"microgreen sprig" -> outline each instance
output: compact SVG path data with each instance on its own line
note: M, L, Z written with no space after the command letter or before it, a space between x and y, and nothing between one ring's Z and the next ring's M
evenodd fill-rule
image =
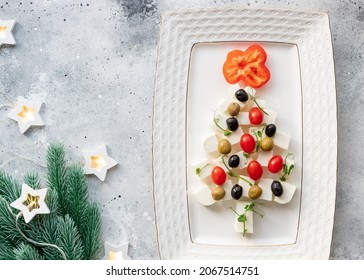
M294 154L292 153L288 153L285 158L283 166L283 172L284 172L282 176L278 178L282 181L286 181L286 176L289 176L294 167L294 164L293 164L289 166L287 164L287 158L294 159Z
M245 236L248 230L246 227L247 215L248 212L251 211L255 213L261 217L262 218L264 217L264 212L261 208L260 211L263 212L263 213L258 212L254 207L256 207L255 203L253 202L244 207L245 210L243 214L241 214L237 213L231 206L230 209L238 216L237 220L242 223L243 223L243 236Z
M200 175L201 171L207 166L210 164L208 163L207 163L202 167L198 167L195 169L196 175Z
M222 161L224 165L228 170L228 174L232 177L240 178L241 179L247 183L250 187L254 185L253 184L243 177L235 173L229 168L224 159L225 155L221 155Z
M248 94L250 97L250 98L257 106L265 115L269 115L258 103L256 99L252 94L248 93Z
M232 133L231 132L229 129L225 129L220 126L219 123L220 120L218 116L216 116L216 112L214 115L214 119L213 120L215 124L219 129L223 131L224 135L224 136L228 136Z
M260 130L256 129L252 129L252 131L254 134L257 140L255 152L258 152L261 145L262 139L263 134L265 129L267 125L268 124L264 123L263 124L264 127Z

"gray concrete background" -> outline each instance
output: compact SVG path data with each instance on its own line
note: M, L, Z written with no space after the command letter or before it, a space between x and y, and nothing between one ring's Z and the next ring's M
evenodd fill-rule
M126 239L130 242L129 255L135 259L159 259L153 210L151 141L152 129L153 84L160 17L162 12L170 9L232 6L285 8L327 11L330 16L335 56L338 111L338 126L339 144L337 198L331 255L331 259L364 259L364 182L362 164L364 153L362 142L364 134L360 121L364 103L364 2L360 0L335 1L299 0L279 1L240 1L188 0L184 1L126 0L80 0L76 1L34 0L0 0L0 19L16 19L17 24L13 33L18 44L14 47L1 47L0 52L0 91L5 93L13 102L20 95L45 101L41 114L46 124L44 128L33 128L24 135L20 134L16 123L6 117L7 109L0 109L0 164L13 157L12 152L35 160L43 165L47 143L60 141L65 144L69 162L82 162L82 149L107 143L110 156L118 161L119 165L110 171L104 184L93 176L89 177L91 197L99 203L102 210L104 239L116 243ZM3 165L6 171L20 179L22 174L35 169L44 175L44 169L21 159ZM0 94L0 105L9 102Z

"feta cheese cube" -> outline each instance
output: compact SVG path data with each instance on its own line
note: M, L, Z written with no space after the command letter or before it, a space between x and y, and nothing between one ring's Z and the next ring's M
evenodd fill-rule
M229 171L227 167L225 165L222 160L222 158L220 155L219 157L212 161L212 165L214 166L218 166L222 168L225 172L228 172ZM229 156L226 156L224 160L227 165L227 161L229 157Z
M230 103L234 101L231 101L233 100L227 99L225 100L218 106L216 111L218 115L223 115L225 117L229 117L228 110L227 110Z
M264 114L263 122L267 124L275 124L277 113L275 111L269 110L265 110L268 114L269 115Z
M283 192L281 196L279 197L275 197L275 195L273 200L278 203L283 204L289 203L291 201L296 190L296 186L293 185L285 182L281 182L283 188Z
M261 108L266 108L266 101L265 100L257 99L256 100L256 101L259 105Z
M207 185L203 185L203 186L193 193L193 194L202 205L208 206L214 204L216 201L212 198L210 189Z
M235 96L235 92L240 89L240 87L238 83L235 84L230 86L229 86L228 90L229 98L232 99L236 99ZM240 103L242 103L238 101L238 100L236 101Z
M216 124L214 120L211 124L211 126L218 135L223 135L224 131L223 131L220 129L227 130L227 126L226 121L227 117L220 114L215 114ZM220 126L221 128L221 129L219 128Z
M200 168L200 172L198 175L201 179L202 180L206 179L211 176L211 171L212 173L213 165L209 162L210 161L206 159L198 163L193 165L194 170L197 170L195 169Z
M260 186L262 190L262 194L259 199L262 200L268 201L272 201L273 199L273 195L271 189L271 185L273 181L272 179L261 179L259 182L259 188Z
M246 86L244 89L249 95L254 96L255 96L256 92L257 91L253 88L249 86Z
M210 154L218 154L218 141L215 134L208 136L205 140L203 145L204 147L205 153Z
M236 131L232 131L231 134L225 137L230 143L232 147L233 150L237 150L240 146L240 139L243 134L244 134L240 126Z
M246 233L253 233L253 213L252 211L248 211L246 214L246 218L245 227L247 231ZM237 202L234 209L239 215L245 213L245 206L250 204L250 202L244 202L238 201L240 202ZM238 217L235 213L234 215L235 221L234 225L235 229L236 232L243 233L244 229L244 225L243 223L238 221Z
M285 150L288 150L291 136L287 134L282 132L277 131L274 136L273 139L274 145L279 147Z
M264 166L267 167L268 165L269 160L273 157L273 150L269 151L264 151L260 150L258 154L258 156L257 161L262 165L260 166Z
M236 117L239 123L239 125L250 125L249 112L240 112Z
M233 170L236 169L240 170L244 168L248 165L249 161L244 155L244 152L242 151L239 152L235 154L238 155L240 159L240 161L238 167L234 168L233 169Z

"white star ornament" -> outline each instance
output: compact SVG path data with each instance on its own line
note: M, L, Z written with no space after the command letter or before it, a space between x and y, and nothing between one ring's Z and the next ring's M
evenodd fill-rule
M15 24L15 20L11 20L5 21L0 20L0 47L3 45L16 45L16 42L12 34Z
M115 246L108 242L105 242L104 247L105 245L105 255L103 259L104 260L130 260L130 257L127 255L128 251L128 243L124 243L118 246Z
M39 112L41 108L42 104L41 102L33 102L26 99L22 97L19 97L15 106L11 110L8 114L8 117L18 122L19 128L21 133L25 133L31 126L45 126Z
M51 212L45 203L45 199L47 192L46 188L35 190L26 184L22 184L22 189L21 196L16 200L10 204L10 206L21 211L23 216L26 223L29 223L36 215L41 214L47 214Z
M108 170L116 165L117 165L117 161L116 161L108 156L107 151L106 145L101 145L101 146L96 149L97 150L89 151L83 151L83 153L85 160L84 172L87 174L93 174L97 176L101 181L104 181Z

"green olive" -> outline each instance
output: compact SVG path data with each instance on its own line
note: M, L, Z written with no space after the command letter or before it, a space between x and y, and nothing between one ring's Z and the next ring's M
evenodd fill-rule
M258 185L254 185L249 189L248 193L249 197L254 200L259 198L262 194L262 190Z
M263 151L271 151L273 148L273 139L270 137L266 137L261 141L261 145L260 146Z
M239 104L234 102L232 103L230 103L228 107L228 112L231 116L235 116L239 114L241 108Z
M222 154L229 154L231 151L231 146L230 142L226 139L223 139L219 141L218 146L218 151Z
M217 201L217 200L221 200L225 195L225 191L223 187L219 187L219 186L215 188L211 193L212 198Z

